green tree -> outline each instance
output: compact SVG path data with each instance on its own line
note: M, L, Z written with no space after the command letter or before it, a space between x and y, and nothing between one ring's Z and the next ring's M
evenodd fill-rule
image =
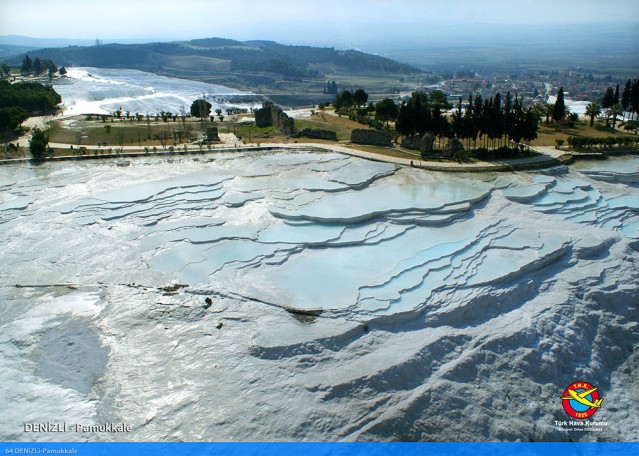
M192 104L190 108L191 115L198 117L201 119L208 117L211 111L212 104L207 101L203 99L196 99Z
M376 104L376 111L375 118L381 121L385 121L388 126L389 122L396 119L398 115L399 110L397 106L393 100L387 98L382 100Z
M33 70L36 75L38 75L42 73L43 72L43 68L41 60L37 57L36 57L33 62Z
M466 132L464 126L464 114L461 96L458 103L457 109L452 115L452 120L451 131L453 135L457 138L461 140L467 138ZM472 110L473 104L472 93L469 98L469 103L467 108Z
M432 120L431 109L427 95L420 91L416 91L411 94L411 98L407 102L403 102L399 110L395 127L398 132L404 135L410 136L416 134L423 134L428 131L432 131Z
M0 132L4 132L11 131L15 130L18 126L28 118L28 114L23 108L15 106L10 107L6 107L0 108Z
M630 97L630 105L633 113L635 113L639 119L639 79L635 79L632 84L632 87Z
M601 114L602 110L602 106L598 103L594 102L590 102L586 107L585 114L590 117L590 126L593 127L594 123L594 119Z
M362 88L356 90L353 94L353 98L354 104L358 107L364 106L367 103L369 96Z
M561 87L558 92L557 99L553 110L552 117L555 122L558 123L562 121L566 114L566 108L564 98L564 94L563 87Z
M328 81L326 82L326 86L324 89L324 94L328 94L337 95L338 90L337 89L337 85L335 81Z
M450 133L450 126L446 117L446 116L442 114L439 104L432 107L432 117L433 131L436 136L447 137Z
M353 97L353 93L348 90L344 90L339 94L337 95L334 104L336 110L343 108L349 108L353 106L354 102Z
M62 76L63 76L67 74L67 71L65 67L61 67L59 70L59 74Z
M613 122L612 127L613 131L614 131L616 124L617 119L617 115L623 111L623 106L619 103L615 103L609 108L607 112L608 116L613 118Z
M522 135L522 139L529 143L537 138L538 124L539 120L534 111L530 108L526 110L523 131Z
M494 149L495 147L495 141L502 138L505 132L504 117L501 100L501 94L497 93L492 100L491 107L486 113L488 126L488 136L492 141Z
M32 131L32 136L29 142L29 148L33 158L37 159L41 159L45 156L48 151L49 135L47 130L42 130L36 127Z
M446 111L452 109L452 105L449 102L446 95L440 90L436 90L431 92L429 96L430 104L434 106L439 107L441 111Z
M624 120L626 112L630 111L631 105L632 82L629 78L626 84L622 95L622 99L621 103L624 110Z
M27 54L23 59L22 65L21 68L21 73L23 74L27 74L31 73L33 68L33 64L31 59Z
M616 88L613 97L613 104L618 104L620 101L619 83L618 85L617 83Z
M10 74L10 67L5 63L3 63L1 69L2 67L2 71L5 76L9 76Z
M601 105L603 109L607 109L614 104L614 90L612 87L608 87L602 99Z
M50 114L55 111L57 104L61 102L61 96L50 86L46 86L38 82L24 81L13 84L6 80L0 80L0 108L5 107L18 106L24 109L30 115L41 115Z

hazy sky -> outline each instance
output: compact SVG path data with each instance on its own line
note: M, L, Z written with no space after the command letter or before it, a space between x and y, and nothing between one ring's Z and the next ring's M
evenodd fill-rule
M0 35L16 34L37 37L52 37L113 40L118 39L149 39L164 40L209 37L280 39L305 42L304 36L320 36L323 30L347 29L351 23L367 23L391 26L398 23L415 22L426 28L437 25L476 23L497 24L565 24L621 21L639 23L639 0L617 0L611 3L600 0L449 0L442 1L392 0L349 1L345 0L223 0L100 0L0 0Z

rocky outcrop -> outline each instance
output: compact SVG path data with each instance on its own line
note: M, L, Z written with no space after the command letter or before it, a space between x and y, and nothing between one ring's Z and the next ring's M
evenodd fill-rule
M448 142L443 151L443 155L446 156L454 156L458 154L460 152L464 151L464 147L462 143L457 139L455 138L451 138Z
M336 141L338 140L336 132L329 130L313 129L306 128L296 134L297 137L304 137L314 139L318 139Z
M369 145L388 147L392 147L392 138L389 133L375 130L363 129L353 129L351 136L351 142L356 144Z
M255 111L255 122L258 127L263 127L274 126L277 130L286 135L289 136L293 134L295 130L294 123L294 119L290 117L279 107L270 102L264 102L263 107Z

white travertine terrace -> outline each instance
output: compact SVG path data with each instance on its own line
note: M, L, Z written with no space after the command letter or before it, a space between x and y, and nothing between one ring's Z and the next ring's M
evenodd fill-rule
M126 422L134 425L131 435L104 437L143 440L566 440L566 434L552 423L563 415L559 397L566 385L578 378L598 385L605 404L596 418L614 423L595 437L607 440L637 440L639 419L631 413L639 386L636 375L639 349L639 191L631 177L639 168L636 156L579 164L573 172L560 167L545 174L526 173L461 175L429 172L329 153L283 151L239 154L221 153L198 158L138 158L125 167L111 161L0 167L0 400L15 405L0 417L0 436L3 440L56 439L57 435L23 435L21 425L25 421ZM570 438L595 439L587 432ZM89 437L80 434L64 437L81 440ZM187 286L159 289L177 283Z

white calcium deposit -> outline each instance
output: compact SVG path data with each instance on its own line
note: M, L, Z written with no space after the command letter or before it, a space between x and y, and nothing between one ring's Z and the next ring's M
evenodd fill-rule
M138 113L143 115L154 114L164 111L179 115L189 114L191 105L196 99L204 97L212 104L212 112L219 108L239 107L248 108L254 105L254 94L218 85L161 76L137 70L125 69L109 69L86 67L68 67L66 76L53 80L53 87L61 95L63 102L61 106L65 115L90 114L111 114L120 109L124 115L128 111L132 114Z
M5 440L225 440L470 440L639 440L636 400L639 389L639 254L639 157L627 157L534 173L460 175L428 172L328 153L284 151L192 157L131 159L127 167L115 160L0 166L0 439ZM567 418L559 398L572 381L586 381L598 387L604 404L594 417L607 423L600 432L571 432L554 424ZM24 433L24 424L46 422L77 424L124 423L132 425L131 433Z

